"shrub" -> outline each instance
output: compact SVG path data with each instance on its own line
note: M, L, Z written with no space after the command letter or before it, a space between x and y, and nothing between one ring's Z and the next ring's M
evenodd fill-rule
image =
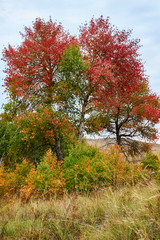
M142 163L142 167L145 169L149 169L149 170L157 172L157 171L159 168L159 163L158 156L154 154L151 152L149 152L143 160Z
M70 154L64 159L63 166L61 162L57 162L56 156L49 149L37 167L25 160L21 163L16 164L15 169L10 170L1 165L0 170L0 196L10 197L11 195L15 194L20 196L21 200L28 201L31 197L36 198L48 198L56 194L62 194L66 188L69 192L78 191L87 191L93 190L98 187L110 186L119 187L127 184L134 184L143 180L142 171L142 167L134 165L125 161L125 159L120 147L116 145L112 145L106 152L101 152L98 148L90 146L86 142L82 142L70 150Z
M142 178L139 168L130 164L126 162L123 154L119 146L115 145L111 146L107 152L101 152L97 147L88 146L84 141L70 151L69 156L64 159L64 168L66 183L66 187L69 191L73 191L77 190L80 191L84 191L91 190L98 186L109 186L111 185L116 187L122 185L129 183L130 184L134 183Z
M1 181L0 188L0 195L8 196L9 195L17 193L19 196L20 190L26 183L26 179L32 167L32 164L29 163L24 159L22 162L15 165L15 169L10 169L3 166L3 164L1 165L0 170L0 183Z
M76 190L81 191L88 190L92 189L95 185L103 185L108 183L112 181L111 180L108 167L105 166L104 161L104 154L101 153L97 148L89 146L84 142L81 142L81 143L71 150L69 156L64 159L64 166L63 164L65 174L66 184L66 188L70 191L74 191Z
M157 162L159 167L157 170L155 175L156 179L160 182L160 153L157 154L158 160Z
M62 164L61 162L57 162L56 156L52 154L52 150L48 150L46 154L39 164L38 164L36 169L32 167L32 169L26 180L27 185L22 189L22 195L24 199L26 193L26 197L31 194L35 196L48 197L56 193L60 194L63 192L65 184L64 175L62 169Z
M21 163L16 164L16 168L11 170L6 168L2 164L0 168L0 196L9 197L14 194L19 195L22 200L28 200L32 197L47 197L52 195L56 193L60 194L64 191L65 181L63 175L62 167L62 163L58 163L56 157L52 153L50 149L41 161L37 166L37 168L32 164L25 160Z
M126 161L125 158L124 154L122 152L121 147L116 144L114 144L110 146L106 153L106 159L105 164L107 164L109 166L111 174L112 181L112 185L116 187L119 187L125 184L131 184L131 185L135 184L139 181L143 181L142 170L141 166L138 166L133 164Z
M4 195L4 194L6 187L5 180L5 176L4 171L5 173L4 169L4 165L2 164L1 163L0 170L0 196Z

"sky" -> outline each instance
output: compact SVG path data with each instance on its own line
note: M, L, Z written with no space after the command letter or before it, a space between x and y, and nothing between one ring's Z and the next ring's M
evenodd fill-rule
M47 22L51 16L53 21L61 22L65 30L67 30L74 35L78 35L79 27L80 25L90 21L92 17L99 18L102 14L104 18L110 17L110 23L120 30L126 29L124 30L133 29L132 37L140 39L140 43L142 46L140 50L141 57L143 61L146 73L149 77L151 90L159 95L160 95L160 24L160 0L83 0L11 0L0 0L0 59L2 58L2 50L10 44L13 46L18 46L21 42L21 37L20 32L24 33L24 26L31 27L34 20L38 17L45 19ZM4 62L0 60L0 108L2 104L7 102L6 95L2 86L5 76L3 72L5 66ZM160 125L158 127L160 130Z

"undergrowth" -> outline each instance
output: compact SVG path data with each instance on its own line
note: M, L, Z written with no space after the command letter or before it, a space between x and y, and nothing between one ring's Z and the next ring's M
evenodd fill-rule
M148 168L146 171L142 171L142 166L126 162L125 158L119 146L113 145L105 152L101 152L98 148L89 146L84 141L74 148L71 149L68 157L64 158L63 162L57 162L56 156L49 150L37 166L30 163L24 159L21 163L16 164L14 169L7 168L2 164L0 168L0 194L1 198L10 199L15 195L21 198L22 201L28 201L32 198L44 198L48 199L56 194L60 195L66 192L83 192L92 191L101 187L111 187L118 188L125 185L134 185L138 182L142 183L148 179Z
M88 146L84 141L70 150L70 154L62 162L58 162L54 154L49 150L37 166L30 163L24 159L21 163L16 164L14 168L10 169L1 164L0 171L0 239L35 239L76 240L80 239L85 240L134 240L138 239L151 240L160 240L160 155L155 155L149 152L140 164L136 165L125 161L124 156L120 148L116 145L112 145L105 153L94 147Z
M64 194L62 198L55 195L51 200L32 200L27 203L22 203L19 198L7 203L3 200L0 201L0 239L35 239L76 240L80 239L83 240L134 240L138 239L151 240L156 240L160 239L160 186L153 182L147 185L139 184L135 186L124 186L117 190L113 189L112 187L102 188L97 191L88 192L83 194L74 193L70 194Z

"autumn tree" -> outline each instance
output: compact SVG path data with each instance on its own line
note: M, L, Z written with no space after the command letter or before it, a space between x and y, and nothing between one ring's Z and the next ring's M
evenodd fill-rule
M55 101L57 86L61 79L59 71L59 63L61 60L61 56L63 52L72 41L73 40L68 33L65 32L61 24L53 23L51 19L47 22L43 20L38 18L33 22L33 26L30 28L25 27L25 33L21 35L23 39L21 45L15 48L9 45L7 49L6 47L3 52L3 59L7 65L5 70L6 76L4 83L7 92L9 92L11 98L18 101L25 106L26 110L31 111L43 106L51 106Z
M98 19L92 19L89 24L85 24L81 29L80 37L81 45L85 54L95 66L92 69L95 77L92 81L96 83L96 94L94 99L94 103L98 111L91 115L88 121L91 131L105 129L113 135L115 135L117 144L123 147L126 145L130 153L135 154L139 149L138 143L132 140L139 139L146 139L149 141L156 139L157 133L155 126L158 122L160 118L160 102L159 98L156 94L152 94L149 88L149 84L147 76L145 74L143 64L138 52L140 46L138 40L131 39L131 31L120 31L111 25L108 18L106 19L102 17Z
M75 38L71 37L69 33L65 32L61 24L53 23L51 19L47 22L41 19L37 18L33 23L32 27L30 28L25 27L25 32L22 36L23 40L20 46L16 47L9 46L3 50L3 59L6 63L6 70L5 68L6 77L4 81L4 84L12 102L15 102L17 107L17 116L21 116L27 112L39 112L39 109L50 107L53 112L53 116L57 111L61 111L62 101L58 92L60 88L66 89L62 84L62 75L59 69L59 65L61 61L63 53L71 43L76 44ZM59 154L56 150L58 160L62 160L61 151L61 143L58 132L56 132L56 143Z
M72 122L77 126L79 139L81 139L84 126L84 117L86 113L90 95L93 89L86 79L86 63L79 50L78 40L71 36L66 32L64 30L61 24L53 23L51 19L47 22L38 18L33 24L32 28L25 27L25 33L21 34L23 38L22 44L16 48L9 46L3 50L3 60L6 61L7 65L5 72L6 76L4 85L11 98L19 105L19 110L28 111L37 111L40 107L52 106L66 113L66 115L71 117Z

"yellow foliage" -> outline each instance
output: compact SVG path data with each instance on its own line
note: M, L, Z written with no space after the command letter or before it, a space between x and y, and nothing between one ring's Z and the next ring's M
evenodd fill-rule
M105 152L101 152L97 149L92 148L85 145L80 146L79 149L73 149L73 153L68 158L68 163L64 162L63 167L61 162L57 162L57 159L50 149L46 153L42 160L36 167L25 159L20 163L16 164L15 170L6 169L2 163L0 169L0 197L7 199L12 199L11 196L19 196L23 202L27 202L32 198L49 198L55 194L63 194L66 188L70 191L77 189L82 190L91 190L98 186L110 186L119 187L126 184L134 184L145 179L142 176L143 171L140 165L136 166L125 161L124 155L118 145L114 144ZM158 154L159 163L160 161L160 154ZM70 165L65 165L65 164L73 163ZM159 175L158 179L160 179L160 170Z

